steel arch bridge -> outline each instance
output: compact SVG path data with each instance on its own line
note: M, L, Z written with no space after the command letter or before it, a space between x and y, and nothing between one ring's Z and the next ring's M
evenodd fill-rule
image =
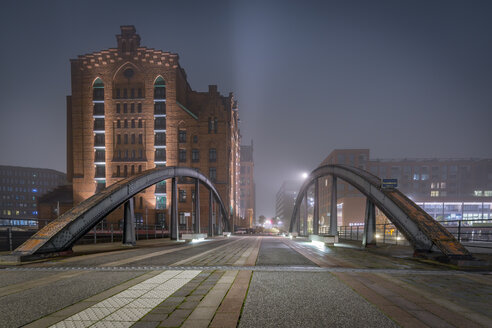
M291 233L295 230L300 234L300 210L301 202L307 194L308 188L314 184L314 198L313 235L319 235L319 209L318 178L330 175L333 179L331 195L330 226L330 236L337 236L337 195L337 178L342 179L357 189L367 197L364 229L363 246L375 244L375 205L379 208L412 245L416 253L440 252L448 258L461 259L473 259L471 253L446 229L400 191L395 189L382 189L380 178L366 171L355 167L344 165L324 165L313 170L301 187L296 199L289 229Z
M210 190L210 206L214 197L220 206L221 215L226 231L231 231L226 208L218 192L210 180L195 169L184 167L167 167L151 169L118 182L85 200L44 227L9 255L20 260L43 255L63 252L71 249L75 242L87 233L105 217L121 205L125 205L124 233L123 242L129 244L134 244L135 240L133 216L133 196L141 191L166 179L172 179L172 198L170 231L171 239L178 239L177 208L177 177L187 177L195 179L196 197L197 201L195 203L196 217L195 232L199 233L200 222L199 207L199 181ZM209 235L213 234L211 224L211 205L209 214Z

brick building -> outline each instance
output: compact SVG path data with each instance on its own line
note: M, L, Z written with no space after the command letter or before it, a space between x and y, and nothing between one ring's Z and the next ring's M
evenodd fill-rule
M71 61L72 95L67 97L68 142L67 175L73 186L74 206L102 189L124 178L155 167L182 166L197 168L214 182L232 218L238 214L237 178L239 165L239 143L238 110L232 92L227 96L222 96L215 85L210 85L208 92L198 92L191 89L185 71L179 64L179 55L140 46L140 37L133 26L121 26L121 34L117 35L117 47L81 56ZM171 186L163 182L142 192L135 197L135 215L138 223L159 224L168 224ZM179 223L181 229L191 228L194 215L192 209L194 185L181 178L179 186ZM208 192L201 186L201 222L206 226L208 222ZM117 222L123 218L121 207L106 218L111 222Z
M255 202L255 192L254 171L253 148L253 140L250 145L241 145L240 150L240 188L239 186L240 194L240 218L237 223L238 226L244 228L252 228L254 225L256 211Z

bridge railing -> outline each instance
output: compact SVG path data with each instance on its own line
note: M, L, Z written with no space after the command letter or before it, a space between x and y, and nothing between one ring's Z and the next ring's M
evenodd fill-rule
M477 219L475 220L453 220L437 221L442 225L461 242L468 244L471 243L486 243L486 247L492 247L492 219ZM409 245L408 241L404 237L393 224L389 223L376 225L376 242L382 244ZM338 226L339 239L362 241L363 237L364 225L355 225L353 226Z

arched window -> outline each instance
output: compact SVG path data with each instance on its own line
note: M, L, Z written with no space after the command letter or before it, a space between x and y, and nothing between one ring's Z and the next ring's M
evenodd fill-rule
M166 87L164 79L160 76L155 80L154 87L154 99L166 99Z
M93 84L93 100L104 100L104 85L103 81L99 78L96 78L96 79Z

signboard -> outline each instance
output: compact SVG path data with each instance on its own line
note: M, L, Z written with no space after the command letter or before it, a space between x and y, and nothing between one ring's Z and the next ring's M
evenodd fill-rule
M190 212L185 212L184 215L186 217L190 217L190 215L191 217Z
M394 189L398 187L398 180L396 179L382 179L381 184L381 188L384 189Z

